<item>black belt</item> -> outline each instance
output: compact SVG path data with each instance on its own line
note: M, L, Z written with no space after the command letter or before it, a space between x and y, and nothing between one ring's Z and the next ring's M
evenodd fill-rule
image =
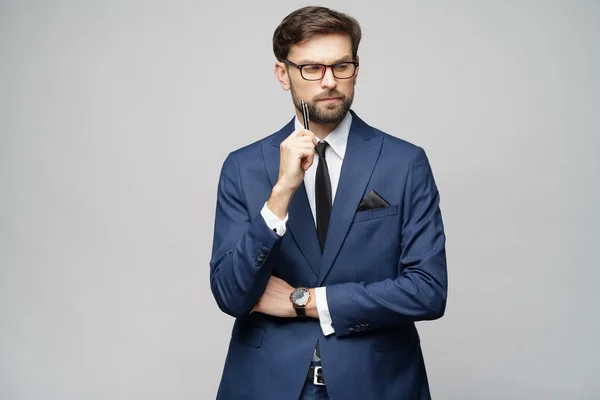
M324 378L321 366L317 366L311 365L309 368L306 379L306 381L314 383L316 385L325 385Z

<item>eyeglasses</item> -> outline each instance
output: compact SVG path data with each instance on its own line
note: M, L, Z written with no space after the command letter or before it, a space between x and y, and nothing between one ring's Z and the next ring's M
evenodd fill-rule
M298 68L303 79L310 81L316 81L321 80L324 76L327 68L330 67L335 78L340 79L348 79L353 77L359 64L358 62L342 62L331 65L319 64L306 64L298 65L286 59L282 61L293 67Z

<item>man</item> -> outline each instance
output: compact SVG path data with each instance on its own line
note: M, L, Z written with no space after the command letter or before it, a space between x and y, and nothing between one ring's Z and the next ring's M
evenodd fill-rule
M350 110L359 71L358 47L362 33L356 19L323 7L306 7L289 14L274 32L275 74L283 89L291 91L296 116L278 132L229 154L224 163L219 180L214 239L210 275L212 292L221 310L236 318L217 399L427 399L431 397L415 321L439 319L445 311L447 288L445 239L436 185L424 150L369 126ZM308 104L310 130L303 129L302 99Z

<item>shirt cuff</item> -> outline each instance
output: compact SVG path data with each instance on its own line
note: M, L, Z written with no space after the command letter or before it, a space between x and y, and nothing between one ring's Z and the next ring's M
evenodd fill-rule
M321 328L324 335L328 336L336 332L335 331L332 325L332 321L329 310L326 293L326 287L319 287L315 289L315 293L317 309Z
M286 224L289 217L289 213L285 216L283 220L279 219L267 206L266 201L261 211L261 214L264 220L268 227L280 236L284 235L286 231Z

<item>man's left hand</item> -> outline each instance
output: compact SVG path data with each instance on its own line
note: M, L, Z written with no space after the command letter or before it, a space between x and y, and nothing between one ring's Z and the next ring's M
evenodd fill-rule
M264 292L258 302L250 312L258 312L269 315L279 317L297 317L290 298L290 294L295 289L283 280L275 276L271 276ZM306 307L307 315L318 318L315 303L316 303L314 289L309 289L311 298Z

